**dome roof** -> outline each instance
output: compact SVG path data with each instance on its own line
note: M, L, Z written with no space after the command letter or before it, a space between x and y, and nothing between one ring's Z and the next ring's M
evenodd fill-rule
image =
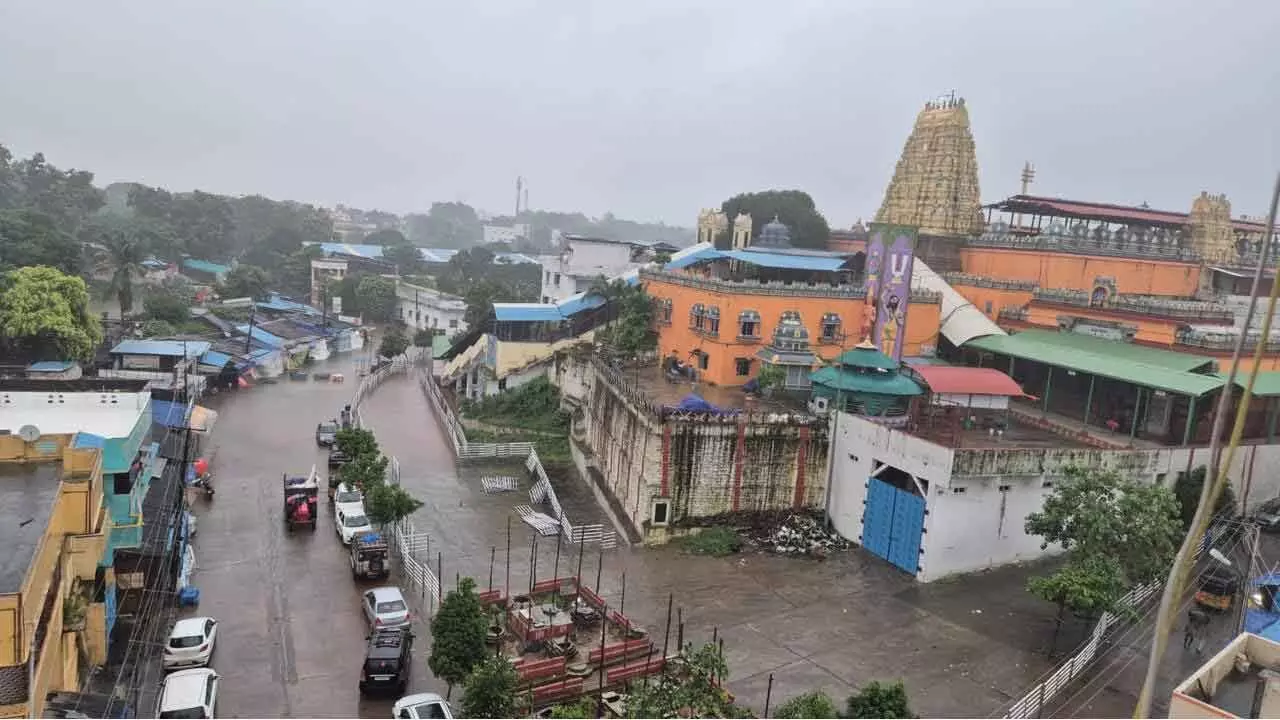
M898 371L898 363L869 343L864 343L840 354L836 363L841 366L875 370Z
M763 226L757 239L755 244L764 246L779 247L791 247L791 237L789 227L780 222L776 215L772 221Z

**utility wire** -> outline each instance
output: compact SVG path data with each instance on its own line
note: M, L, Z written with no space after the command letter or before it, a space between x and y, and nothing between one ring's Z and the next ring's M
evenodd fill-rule
M1173 623L1173 602L1181 595L1190 566L1191 552L1195 542L1205 533L1212 511L1228 480L1227 476L1242 437L1257 375L1262 362L1262 355L1268 340L1280 290L1280 282L1273 281L1266 312L1254 351L1252 366L1238 407L1230 441L1212 483L1206 478L1191 529L1184 539L1165 585L1143 686L1134 710L1134 718L1147 718L1150 714L1150 707L1159 667ZM1280 175L1277 175L1266 224L1258 271L1250 301L1251 308L1257 302L1262 262L1273 238L1280 193ZM1247 326L1241 330L1227 383L1223 387L1220 406L1225 405L1227 395L1233 394L1232 385L1248 332Z

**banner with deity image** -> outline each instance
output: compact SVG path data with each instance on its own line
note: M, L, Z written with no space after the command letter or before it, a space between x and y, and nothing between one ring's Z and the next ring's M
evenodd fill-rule
M866 273L867 293L863 324L863 340L867 341L895 360L901 361L903 352L917 229L908 227L873 223L870 227L870 237L867 244Z

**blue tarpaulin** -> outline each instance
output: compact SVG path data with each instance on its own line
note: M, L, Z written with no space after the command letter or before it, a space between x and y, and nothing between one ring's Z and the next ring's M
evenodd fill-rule
M165 427L177 428L186 426L187 404L156 399L152 398L152 415L153 423L159 424Z
M681 400L679 404L670 407L674 410L684 412L689 412L715 414L733 414L736 410L724 410L710 403L696 393L691 393Z

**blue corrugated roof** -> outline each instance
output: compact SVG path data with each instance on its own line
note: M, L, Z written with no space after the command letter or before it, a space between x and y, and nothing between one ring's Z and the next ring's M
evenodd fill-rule
M181 357L185 354L187 358L197 357L208 351L211 346L210 342L191 340L187 341L175 340L124 340L111 350L111 354L150 355L172 357Z
M184 427L186 423L187 405L184 403L152 399L152 422L169 428Z
M75 361L42 361L33 363L27 367L27 371L42 372L63 372L69 370L75 365Z
M324 313L320 310L309 305L290 300L276 293L271 293L266 301L256 303L257 307L282 312L297 312L309 315L314 315L319 316Z
M420 248L420 254L425 262L442 263L447 263L453 256L457 254L458 250L454 249L438 248Z
M245 324L235 326L238 332L249 335L253 340L272 348L281 348L287 343L284 339L263 330L259 327L253 327L251 332L250 326Z
M183 259L183 268L205 272L212 274L224 274L230 272L231 268L228 266L203 260L191 258Z
M562 316L567 317L585 310L597 308L605 304L604 298L596 294L580 293L563 300L556 304Z
M221 367L225 366L227 362L232 360L231 356L221 352L210 350L202 355L200 359L201 364L212 366Z
M73 447L83 449L92 448L101 449L105 447L106 442L106 438L101 436L85 432L77 432L73 440Z
M556 322L564 319L558 307L552 304L524 303L494 303L495 318L499 321Z
M667 269L681 269L702 261L718 258L722 254L710 243L700 243L675 253L663 267Z
M720 256L763 267L782 269L817 271L834 271L840 269L847 261L846 257L832 256L798 255L748 250L721 251Z
M347 243L320 243L321 251L327 255L336 254L349 255L366 258L375 259L382 257L384 250L383 246L379 245ZM456 249L419 247L419 253L425 262L446 263L460 251ZM538 264L536 258L520 253L499 252L494 255L494 262L502 264Z

